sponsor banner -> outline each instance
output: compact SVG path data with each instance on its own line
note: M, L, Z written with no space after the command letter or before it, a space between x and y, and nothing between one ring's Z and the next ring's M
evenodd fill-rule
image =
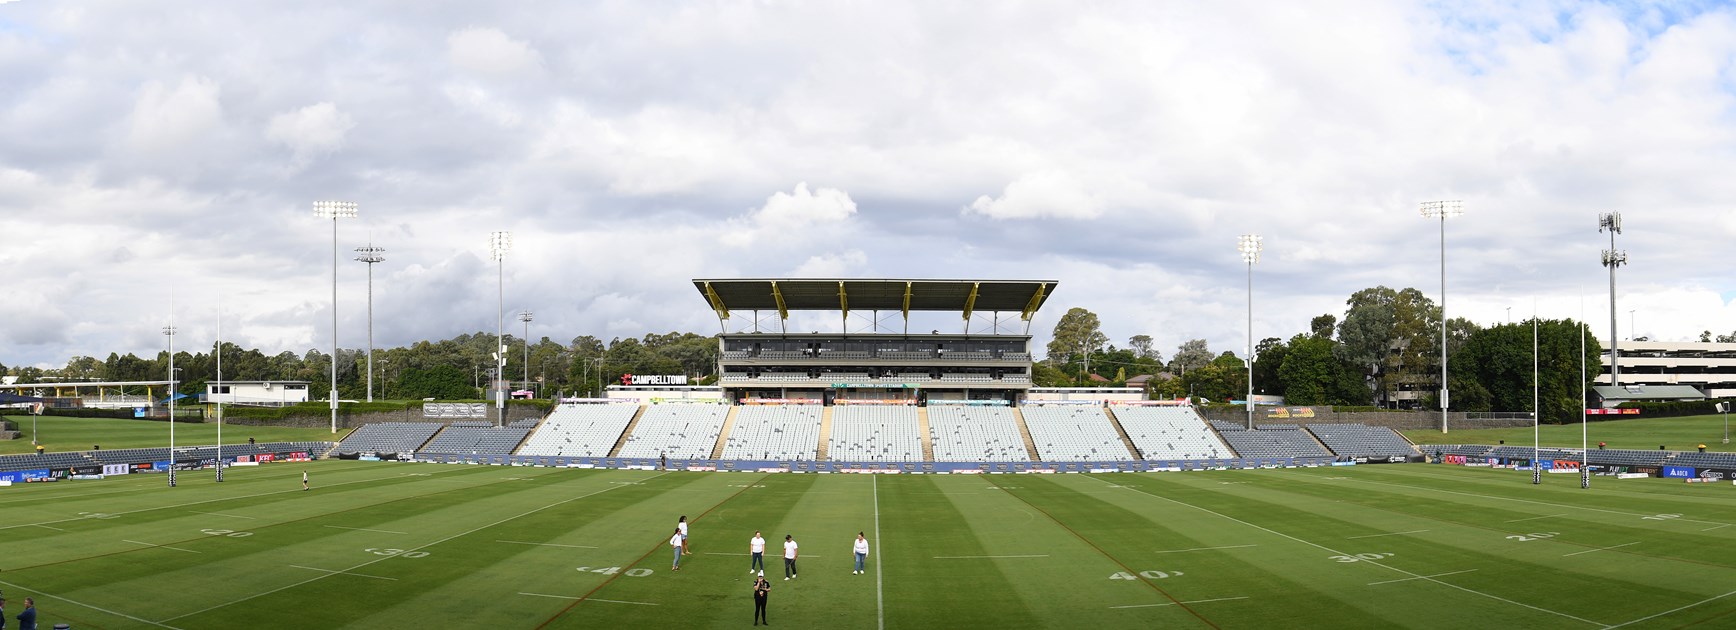
M1330 464L1332 466L1352 466L1356 465L1356 462L1352 461L1345 462L1335 461Z
M0 487L7 487L11 486L13 482L9 479L0 479Z
M1660 476L1666 478L1693 478L1697 477L1696 471L1693 467L1677 466L1663 466Z
M1278 407L1268 411L1266 415L1267 419L1315 418L1316 416L1313 407Z
M901 405L908 406L915 405L916 401L913 399L837 399L833 401L835 405Z
M100 475L104 474L105 466L99 465L83 465L71 467L70 474L75 475Z
M1191 406L1191 403L1185 399L1179 400L1147 400L1125 401L1108 401L1108 405L1115 406Z
M805 404L818 405L824 402L820 399L805 399L767 398L752 398L742 400L743 404L754 405L774 405L797 404Z
M922 386L910 383L860 383L834 382L829 384L829 388L840 389L920 389Z
M1639 415L1641 409L1633 408L1610 408L1606 409L1601 408L1597 409L1585 409L1587 415Z
M261 463L269 463L275 461L276 455L275 453L260 453L255 456L254 461Z
M446 403L428 402L423 405L423 417L428 418L485 418L489 415L486 403Z
M42 479L51 478L51 471L44 469L36 470L12 471L0 472L0 480L5 480L14 483L23 483Z
M302 462L311 461L307 452L291 452L289 453L280 453L276 454L277 461Z
M683 470L698 472L712 472L717 470L716 466L706 465L689 465Z
M1720 469L1698 469L1697 476L1701 478L1721 481L1727 479L1736 479L1736 471Z
M787 472L785 468L779 467L762 467L757 470L758 472L765 473L778 473Z
M253 461L237 461L230 465L233 466L258 466L260 463Z
M649 386L656 385L688 385L688 378L684 375L645 375L623 374L621 378L621 384L629 386L636 385L645 385Z
M1577 469L1550 468L1545 470L1545 472L1553 474L1572 474L1581 472Z
M981 474L985 471L978 469L955 469L951 471L950 470L950 474Z
M70 479L79 480L100 480L104 478L104 476L100 474L74 474L69 476Z
M1691 478L1683 479L1687 483L1712 483L1720 480L1701 478L1695 477L1697 478Z
M130 466L126 464L107 464L102 466L101 474L106 476L119 475L125 475L130 473Z
M1614 476L1618 479L1626 479L1651 478L1651 474L1630 472L1631 473L1619 473Z

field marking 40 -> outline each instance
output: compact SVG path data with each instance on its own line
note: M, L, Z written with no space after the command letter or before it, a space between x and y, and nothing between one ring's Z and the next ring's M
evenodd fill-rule
M1551 538L1559 535L1559 532L1536 532L1518 535L1509 535L1504 538L1514 540L1522 542L1526 542Z
M382 556L393 556L407 558L421 558L429 556L430 552L420 551L406 551L402 549L390 548L365 548L364 552Z
M1148 570L1139 572L1139 577L1143 577L1147 579L1165 579L1171 577L1178 577L1185 574L1180 571L1175 571L1169 572L1153 570ZM1116 572L1108 578L1112 580L1134 580L1139 579L1135 576L1126 572Z
M1366 553L1335 555L1327 557L1330 559L1340 563L1350 563L1364 561L1375 561L1392 557L1396 554L1388 552L1381 552L1377 553Z
M214 536L223 536L235 538L239 538L251 536L252 532L223 529L213 529L208 528L199 530L202 533Z
M620 572L620 566L593 569L587 566L581 566L575 570L579 572L589 572L607 575L613 575ZM629 577L644 577L652 575L655 572L651 569L642 567L626 570L625 575Z

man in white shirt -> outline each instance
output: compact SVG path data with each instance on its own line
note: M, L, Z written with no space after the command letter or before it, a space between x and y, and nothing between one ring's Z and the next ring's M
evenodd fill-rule
M865 559L869 553L869 543L866 541L864 532L860 532L854 543L855 568L852 574L861 574L865 573Z
M762 536L760 531L756 531L750 542L750 547L751 563L750 574L752 574L757 570L763 574L763 555L765 548L765 541Z
M683 536L678 529L672 536L670 541L673 551L673 558L672 571L678 571L680 568L680 563L682 554Z
M796 563L798 546L791 535L786 535L786 540L784 544L785 581L796 578Z

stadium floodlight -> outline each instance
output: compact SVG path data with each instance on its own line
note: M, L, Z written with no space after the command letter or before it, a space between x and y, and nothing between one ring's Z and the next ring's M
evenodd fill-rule
M368 271L367 278L368 337L367 368L367 402L373 402L373 356L374 350L372 320L372 268L375 264L383 261L384 248L373 246L370 242L367 246L354 249L358 254L355 260L366 263Z
M176 371L174 364L174 357L173 340L177 330L173 324L173 300L171 295L171 303L170 324L162 328L162 332L168 339L168 369L169 383L168 392L169 412L168 487L176 487L175 433L174 429L175 421Z
M338 248L337 239L337 220L341 218L355 218L359 215L358 204L353 202L331 201L317 201L313 203L315 217L332 219L332 342L330 399L329 403L331 426L331 433L336 434L336 418L338 406L337 367L338 362L337 301Z
M1420 206L1420 213L1423 217L1438 219L1440 223L1440 239L1441 331L1440 357L1441 361L1441 374L1439 386L1439 403L1441 414L1441 433L1447 433L1447 411L1449 407L1449 397L1447 367L1447 321L1445 271L1445 247L1444 228L1446 219L1463 215L1463 202L1455 200L1423 202Z
M1610 354L1611 386L1620 387L1618 340L1616 328L1617 311L1616 288L1616 268L1629 262L1626 252L1615 249L1615 235L1622 232L1621 217L1619 212L1599 214L1599 231L1610 233L1610 249L1602 251L1602 264L1609 269L1610 301L1610 335L1611 345Z
M1238 249L1243 260L1247 265L1247 350L1245 364L1247 371L1247 392L1246 405L1248 430L1254 430L1253 374L1252 370L1253 360L1252 307L1252 290L1251 275L1252 265L1258 262L1263 246L1263 237L1256 234L1245 234L1238 237Z
M518 319L524 323L524 381L526 390L530 389L529 369L529 347L528 326L529 322L533 321L533 312L526 310L518 314Z
M497 328L496 349L494 356L496 367L493 386L495 390L497 413L497 426L504 426L505 404L505 397L500 381L504 380L505 357L506 347L504 343L504 283L503 266L504 260L512 245L511 233L507 231L498 231L490 233L489 242L491 257L497 262Z

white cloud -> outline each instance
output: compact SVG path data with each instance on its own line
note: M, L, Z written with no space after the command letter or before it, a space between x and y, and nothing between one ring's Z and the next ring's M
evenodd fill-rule
M812 256L787 274L791 277L816 278L841 278L856 277L867 264L867 255L857 248L835 254L825 254Z
M807 184L803 182L796 185L791 193L779 191L770 196L763 205L735 222L735 228L724 235L724 242L732 245L743 246L767 240L790 242L815 230L822 230L848 220L857 213L857 204L842 190L824 187L810 191Z
M473 27L453 32L447 37L447 57L452 64L465 71L488 78L517 78L540 69L543 63L541 55L526 42L513 39L497 29Z
M343 148L348 134L356 125L354 118L330 102L322 102L273 116L265 130L265 137L290 149L296 164L304 165L315 158L333 153Z
M1047 171L1024 176L1007 185L1000 197L980 196L965 209L966 214L976 214L996 219L1032 219L1041 218L1094 219L1103 215L1107 204L1098 195L1086 189L1078 179L1064 172Z
M150 81L143 85L134 101L127 138L129 148L144 159L165 159L187 154L212 141L211 135L222 125L223 109L220 99L221 88L216 81L205 77L186 76L172 86L159 81Z

